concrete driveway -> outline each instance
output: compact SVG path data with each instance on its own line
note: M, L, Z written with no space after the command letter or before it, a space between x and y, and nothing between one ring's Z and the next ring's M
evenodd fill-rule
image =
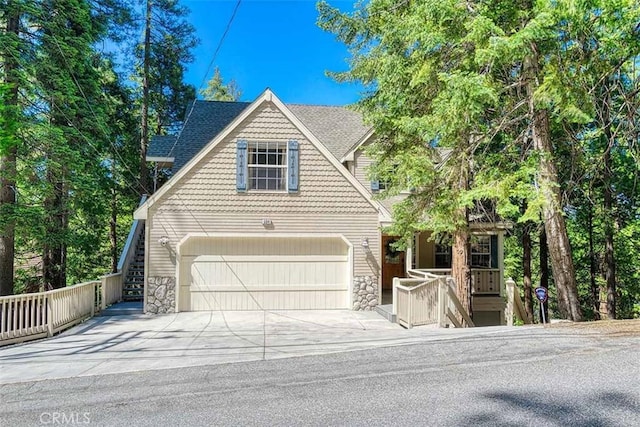
M389 322L374 312L335 311L189 312L156 316L148 316L143 314L93 318L53 338L0 348L0 384L37 380L116 373L250 361L359 350L376 347L401 345L432 340L449 339L468 335L488 334L518 329L502 327L459 329L439 329L432 327L419 327L408 330Z

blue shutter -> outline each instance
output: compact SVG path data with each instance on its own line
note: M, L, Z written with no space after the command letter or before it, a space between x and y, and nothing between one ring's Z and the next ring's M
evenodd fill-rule
M247 191L247 146L248 146L247 142L243 140L239 140L237 143L236 164L236 187L238 192L243 192Z
M495 268L493 269L499 268L498 263L498 236L496 235L491 235L490 243L491 263L491 268Z
M371 191L374 192L379 192L380 187L379 185L379 181L377 180L372 180L371 183Z
M297 192L299 189L299 146L298 142L294 140L290 140L288 143L288 193Z

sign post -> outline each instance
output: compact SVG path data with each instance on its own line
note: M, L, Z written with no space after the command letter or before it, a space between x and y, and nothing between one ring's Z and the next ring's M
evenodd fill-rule
M537 298L540 302L540 310L542 318L543 324L543 326L546 322L544 311L544 307L543 304L547 301L548 297L548 293L546 288L542 287L538 287L535 289L535 293Z

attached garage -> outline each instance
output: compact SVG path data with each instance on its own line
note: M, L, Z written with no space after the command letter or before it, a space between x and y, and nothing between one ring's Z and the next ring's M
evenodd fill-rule
M179 246L179 291L177 304L180 311L238 310L338 309L350 308L350 284L352 275L351 246L342 235L271 235L251 235L187 236Z

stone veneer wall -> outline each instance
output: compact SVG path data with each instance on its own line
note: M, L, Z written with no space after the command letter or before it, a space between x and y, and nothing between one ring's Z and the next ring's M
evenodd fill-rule
M157 276L153 277L149 277L148 280L146 292L146 304L145 313L156 314L171 313L175 312L175 286L176 282L175 277L171 276L167 277L163 276Z
M374 307L378 305L378 285L376 277L366 276L355 276L353 283L353 305L352 309L355 311L368 311L373 310Z

